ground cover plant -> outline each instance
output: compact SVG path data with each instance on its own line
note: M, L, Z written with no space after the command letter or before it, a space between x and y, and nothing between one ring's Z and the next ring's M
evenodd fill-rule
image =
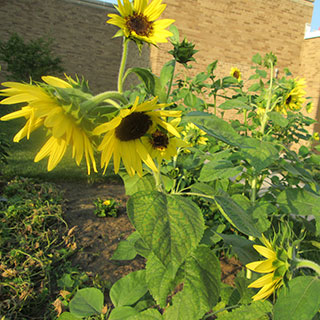
M40 127L47 131L46 141L35 156L35 163L48 157L47 171L53 170L65 155L69 146L77 166L84 158L88 175L98 170L96 156L99 152L101 168L105 173L112 158L114 172L122 177L128 195L127 214L136 231L120 244L115 254L117 259L129 260L139 254L147 260L145 269L133 272L114 283L108 293L113 306L106 308L104 293L96 288L81 288L64 299L64 308L58 312L59 319L164 319L169 320L222 319L293 319L302 320L319 319L320 261L319 249L320 239L319 184L312 173L319 168L319 155L313 152L311 144L318 137L309 133L308 129L315 121L304 114L313 106L305 96L305 80L294 77L287 68L279 75L274 71L278 61L275 54L255 55L252 60L252 72L247 83L243 83L241 70L235 67L224 78L218 78L215 73L218 61L214 61L202 72L194 76L189 76L190 63L195 60L195 45L181 38L171 19L158 19L166 6L159 1L136 0L132 2L118 0L118 14L110 14L107 22L120 27L115 36L123 36L123 51L118 80L118 90L92 95L86 82L66 76L65 80L50 76L42 77L43 82L21 83L4 83L2 104L26 103L19 110L2 117L4 121L24 117L27 121L14 138L16 142L29 137ZM125 68L129 41L134 41L140 49L146 43L153 45L168 39L173 43L172 59L164 65L159 76L144 68ZM222 251L236 256L245 267L237 276L234 287L222 283L219 259ZM130 73L137 74L142 84L124 93L123 85ZM176 72L177 64L181 64L186 72L181 78ZM228 120L231 112L237 116ZM302 141L304 145L294 145Z

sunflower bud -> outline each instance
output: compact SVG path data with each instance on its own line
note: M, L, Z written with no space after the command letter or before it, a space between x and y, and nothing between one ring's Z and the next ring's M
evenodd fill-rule
M174 44L174 49L169 51L170 54L172 54L176 61L186 66L187 62L191 61L195 61L193 55L198 52L198 50L194 50L195 45L193 43L189 42L185 38L181 43L179 42L172 42L173 46Z

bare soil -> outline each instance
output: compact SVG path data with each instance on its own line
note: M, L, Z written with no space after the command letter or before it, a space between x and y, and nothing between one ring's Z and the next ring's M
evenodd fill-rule
M75 227L74 234L78 250L73 256L73 264L79 267L84 271L99 276L99 278L113 283L130 272L144 268L145 264L145 259L139 256L130 261L120 261L110 260L119 242L127 238L134 230L134 229L127 217L125 208L127 199L123 185L113 184L99 184L61 183L60 186L65 190L66 206L66 212L65 219L71 229ZM94 206L93 201L99 197L103 200L113 198L119 201L123 208L117 218L109 217L101 218L94 215ZM234 258L230 259L222 258L220 260L222 272L222 282L232 285L236 274L241 268L241 264Z

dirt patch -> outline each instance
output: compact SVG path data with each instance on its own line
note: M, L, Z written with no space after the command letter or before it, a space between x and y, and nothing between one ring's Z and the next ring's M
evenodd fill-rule
M145 264L145 259L139 256L135 259L130 261L116 261L110 260L119 242L125 239L135 230L127 218L125 206L128 198L122 185L110 184L91 184L67 183L59 185L65 190L65 197L67 201L65 218L70 228L75 227L74 233L78 250L72 257L74 265L80 266L83 271L98 274L101 279L109 281L113 283L130 272L144 268ZM116 218L111 217L101 218L95 216L93 212L95 207L93 203L99 196L102 200L113 198L119 201L122 205L122 209L120 215ZM229 259L223 258L220 261L222 272L222 282L233 285L236 273L241 269L241 264L234 258Z

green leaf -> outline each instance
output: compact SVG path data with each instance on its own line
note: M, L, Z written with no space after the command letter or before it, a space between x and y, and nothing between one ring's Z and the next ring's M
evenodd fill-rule
M262 64L262 58L260 54L258 52L257 54L253 56L252 61L252 62L257 64L260 65Z
M207 246L201 245L195 251L186 261L183 272L184 276L183 283L183 290L174 296L172 306L169 307L164 314L164 319L169 320L190 320L201 319L204 314L212 309L213 306L218 302L220 290L220 280L221 274L219 261L213 253Z
M246 102L241 99L232 99L226 101L220 105L219 104L219 108L224 110L237 109L241 109L252 110L252 106L251 108Z
M303 215L309 215L320 216L320 210L319 212L320 204L320 195L312 192L305 189L292 188L288 188L281 192L277 198L277 202L282 210L286 213L290 214Z
M265 300L266 301L257 301L253 302L249 305L243 305L239 307L228 313L218 313L218 320L233 320L237 319L246 320L266 320L270 319L268 315L268 313L272 312L272 305L269 301ZM291 318L283 318L280 320L285 320L283 319L289 320Z
M99 289L95 288L84 288L78 290L75 295L72 299L69 304L69 308L71 313L77 316L84 317L100 314L103 308L104 298L103 293Z
M245 234L250 236L259 237L262 235L257 228L257 220L255 219L249 214L236 202L226 193L221 190L215 195L215 201L218 206L220 211L229 222L240 231Z
M238 174L242 172L242 167L238 166L234 167L234 164L230 161L226 160L222 160L214 161L216 160L211 160L211 161L203 165L202 169L201 170L199 180L202 182L207 182L219 179L224 179L233 177L238 175Z
M112 287L110 291L110 296L111 300L115 307L132 305L136 302L142 297L143 297L148 290L147 284L145 278L145 270L140 270L128 274L128 275L118 280Z
M219 234L223 239L223 241L227 244L232 245L232 248L237 255L242 264L244 264L244 265L253 261L256 261L260 259L260 257L256 250L252 247L255 243L241 236L235 234L231 235L225 234Z
M202 213L198 206L190 200L179 196L166 195L160 192L155 191L150 193L142 192L136 193L129 199L127 207L129 219L134 226L144 242L153 252L166 267L170 263L178 266L182 264L191 251L197 246L202 237L204 229L204 222Z
M217 66L218 60L215 60L215 61L208 65L206 71L207 69L207 72L209 76L213 76L213 72L216 68Z
M146 268L146 278L149 290L153 297L162 308L166 306L168 293L173 290L174 281L178 268L173 268L172 265L164 266L162 262L152 253L148 257Z
M124 78L125 80L127 76L132 73L136 74L138 77L144 84L148 93L153 94L154 94L155 82L155 77L152 73L152 72L147 69L143 68L135 67L133 68L128 68L124 76Z
M188 106L192 108L202 107L201 106L203 105L203 101L191 92L190 92L185 96L184 101L184 103Z
M171 42L175 43L179 43L179 32L178 28L174 25L173 24L169 27L169 31L174 35L170 37Z
M82 317L78 317L74 315L69 312L63 312L58 318L58 320L80 320L81 318Z
M133 307L125 306L119 306L121 307L117 307L112 310L108 319L111 320L131 320L135 316L139 315L139 312L135 309Z
M238 134L229 123L223 120L212 114L207 113L203 112L190 112L185 118L187 121L192 122L209 135L230 145L235 146L242 146L244 138Z
M155 189L155 184L153 176L149 174L145 174L144 176L140 177L137 175L133 176L133 177L129 176L126 172L121 172L119 173L124 183L127 196L128 195L132 195L137 192L142 191L149 191Z
M316 314L320 307L320 279L310 276L301 276L288 281L288 288L284 287L281 290L276 303L274 307L274 320L281 320L285 319L296 320L310 320Z
M161 78L155 77L155 86L153 95L158 97L158 102L161 103L167 103L167 94L166 87L162 86L160 79Z
M110 260L131 260L135 258L137 254L137 252L135 248L135 242L126 240L124 240L119 243Z
M261 87L259 83L255 83L249 87L248 91L255 92L261 89Z
M161 86L164 87L167 85L168 81L172 78L174 70L175 64L175 60L170 60L163 66L161 70L160 77Z
M276 125L283 127L285 127L287 126L289 122L283 115L278 112L270 112L269 111L268 116L272 122Z
M161 314L160 314L158 310L154 309L149 309L142 312L137 315L130 318L130 320L161 320L163 319Z
M276 147L272 143L264 141L260 141L253 138L249 137L245 139L244 138L243 142L246 146L241 149L242 158L246 159L249 164L258 172L266 168L275 161L279 157L279 153Z

